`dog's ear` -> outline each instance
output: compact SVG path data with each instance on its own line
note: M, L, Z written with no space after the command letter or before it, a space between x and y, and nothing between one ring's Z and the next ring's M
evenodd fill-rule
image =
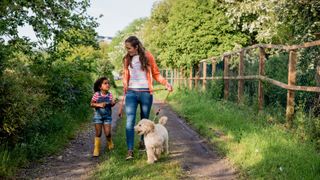
M146 133L149 133L154 132L155 126L153 122L151 121L147 121L149 122L145 122L147 123L145 124L147 128L146 131Z

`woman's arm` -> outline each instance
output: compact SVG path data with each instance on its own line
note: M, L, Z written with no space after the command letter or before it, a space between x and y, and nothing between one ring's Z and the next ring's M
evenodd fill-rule
M161 84L165 86L169 91L172 91L173 90L171 84L167 82L167 80L163 77L162 77L158 67L155 60L153 56L150 52L146 52L146 55L149 61L149 64L151 69L152 77Z
M152 76L155 80L159 82L160 84L165 85L167 84L167 80L163 77L161 75L158 67L153 56L150 52L146 52L146 56L148 59L151 70Z

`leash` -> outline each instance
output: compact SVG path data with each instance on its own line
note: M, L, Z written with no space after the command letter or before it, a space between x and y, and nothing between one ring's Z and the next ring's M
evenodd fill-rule
M170 93L170 92L169 90L164 100L162 105L159 105L159 106L158 110L157 110L155 115L153 121L155 121L159 114L161 109L161 106L165 106L163 105L165 104Z
M121 102L118 113L118 115L121 119L123 115L123 107L125 99L126 93L127 92L124 92ZM155 88L157 89L153 89L153 92L162 90L166 90L166 88ZM140 92L150 92L150 90L135 90L133 91ZM169 94L169 92L166 97L167 98ZM160 111L160 110L159 108L158 112L159 110L158 115Z

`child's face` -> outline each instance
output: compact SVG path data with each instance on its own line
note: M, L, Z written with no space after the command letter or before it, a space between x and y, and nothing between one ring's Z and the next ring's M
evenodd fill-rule
M110 89L110 85L108 81L109 80L104 80L101 85L100 90L104 91L108 91Z

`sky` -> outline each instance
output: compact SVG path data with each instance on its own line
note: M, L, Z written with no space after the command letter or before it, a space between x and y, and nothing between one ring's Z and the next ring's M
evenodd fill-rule
M98 18L98 22L100 24L98 28L96 28L97 33L101 36L105 36L114 37L118 31L123 29L137 18L148 17L151 15L152 5L158 0L91 0L91 5L88 10L88 14L90 15ZM31 40L36 41L36 38L33 31L31 26L27 26L19 28L19 33L20 35L29 37ZM99 17L102 13L103 17L99 18L98 17Z
M96 29L99 35L104 36L109 36L113 37L119 31L123 29L128 25L134 20L138 18L144 17L148 17L150 16L153 3L158 0L91 0L91 6L88 10L88 14L98 18L101 13L104 16L98 20L100 26Z

